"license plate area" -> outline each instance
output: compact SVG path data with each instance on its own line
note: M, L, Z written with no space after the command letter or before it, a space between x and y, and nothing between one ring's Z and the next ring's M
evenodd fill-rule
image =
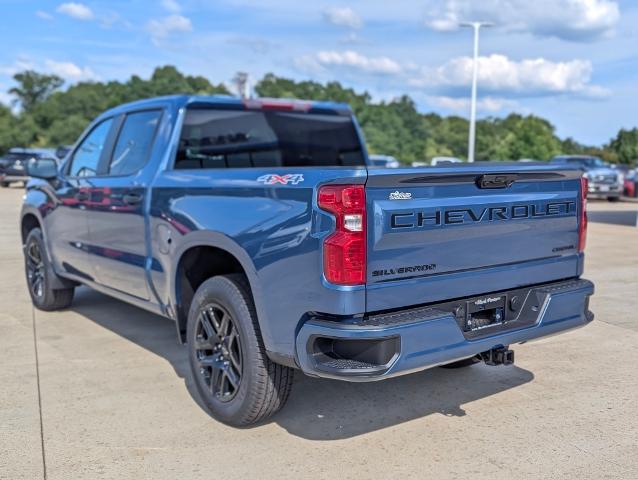
M466 302L465 314L465 322L464 331L468 332L472 332L498 325L502 325L506 320L506 315L507 295L489 295L472 299Z

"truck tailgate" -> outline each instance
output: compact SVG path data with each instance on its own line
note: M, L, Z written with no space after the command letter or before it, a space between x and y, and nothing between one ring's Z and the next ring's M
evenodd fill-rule
M467 164L462 166L410 169L369 169L366 190L368 219L367 262L367 311L376 311L440 301L573 277L582 272L582 256L578 251L578 230L580 183L580 172L552 166L511 164Z

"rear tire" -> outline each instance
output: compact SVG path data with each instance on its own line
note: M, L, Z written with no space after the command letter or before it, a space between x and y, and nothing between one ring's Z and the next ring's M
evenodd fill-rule
M468 367L476 364L481 362L481 359L477 356L469 358L450 363L449 364L441 365L441 368L450 369L455 369Z
M0 187L3 188L8 188L10 186L10 182L7 182L4 181L0 182Z
M237 427L248 426L270 417L284 406L291 390L294 370L271 361L267 356L263 343L249 287L243 275L234 274L214 277L206 281L197 289L189 310L187 332L189 360L199 395L212 416L222 422Z
M69 306L72 302L74 292L74 288L53 289L52 286L54 279L50 276L55 275L51 267L42 233L39 228L33 228L28 235L25 244L25 271L30 295L34 306L40 310L51 311L63 309Z

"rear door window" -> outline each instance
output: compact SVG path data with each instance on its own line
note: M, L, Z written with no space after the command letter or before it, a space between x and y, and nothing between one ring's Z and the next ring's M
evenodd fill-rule
M150 110L127 114L125 118L117 139L113 152L109 166L108 174L112 176L123 176L130 175L140 170L145 164L149 157L156 133L162 114L161 110Z
M299 112L229 110L198 108L188 110L184 121L175 165L176 169L217 168L335 166L359 166L365 164L361 143L352 119L350 115Z

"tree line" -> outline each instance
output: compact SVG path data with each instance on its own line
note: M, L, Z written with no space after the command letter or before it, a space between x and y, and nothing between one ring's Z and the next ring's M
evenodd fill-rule
M15 146L50 147L73 143L92 119L105 110L125 102L162 95L179 93L209 95L230 93L223 84L214 84L204 77L185 75L172 66L157 67L148 80L135 75L125 82L82 82L63 89L63 80L57 76L30 71L21 72L14 76L16 86L9 91L19 108L17 113L0 103L0 154ZM467 153L468 120L461 117L418 112L414 101L407 95L385 102L373 102L369 93L355 91L336 82L320 83L312 81L295 81L267 73L254 87L259 96L333 101L349 103L356 115L363 130L369 152L392 155L403 162L426 161L435 156L454 156L465 159ZM585 146L570 138L561 139L556 135L554 126L547 120L537 116L512 113L503 118L491 117L477 121L476 160L514 160L524 158L546 160L557 154L592 154L614 163L635 163L638 158L638 127L630 130L621 129L609 143L602 146Z

